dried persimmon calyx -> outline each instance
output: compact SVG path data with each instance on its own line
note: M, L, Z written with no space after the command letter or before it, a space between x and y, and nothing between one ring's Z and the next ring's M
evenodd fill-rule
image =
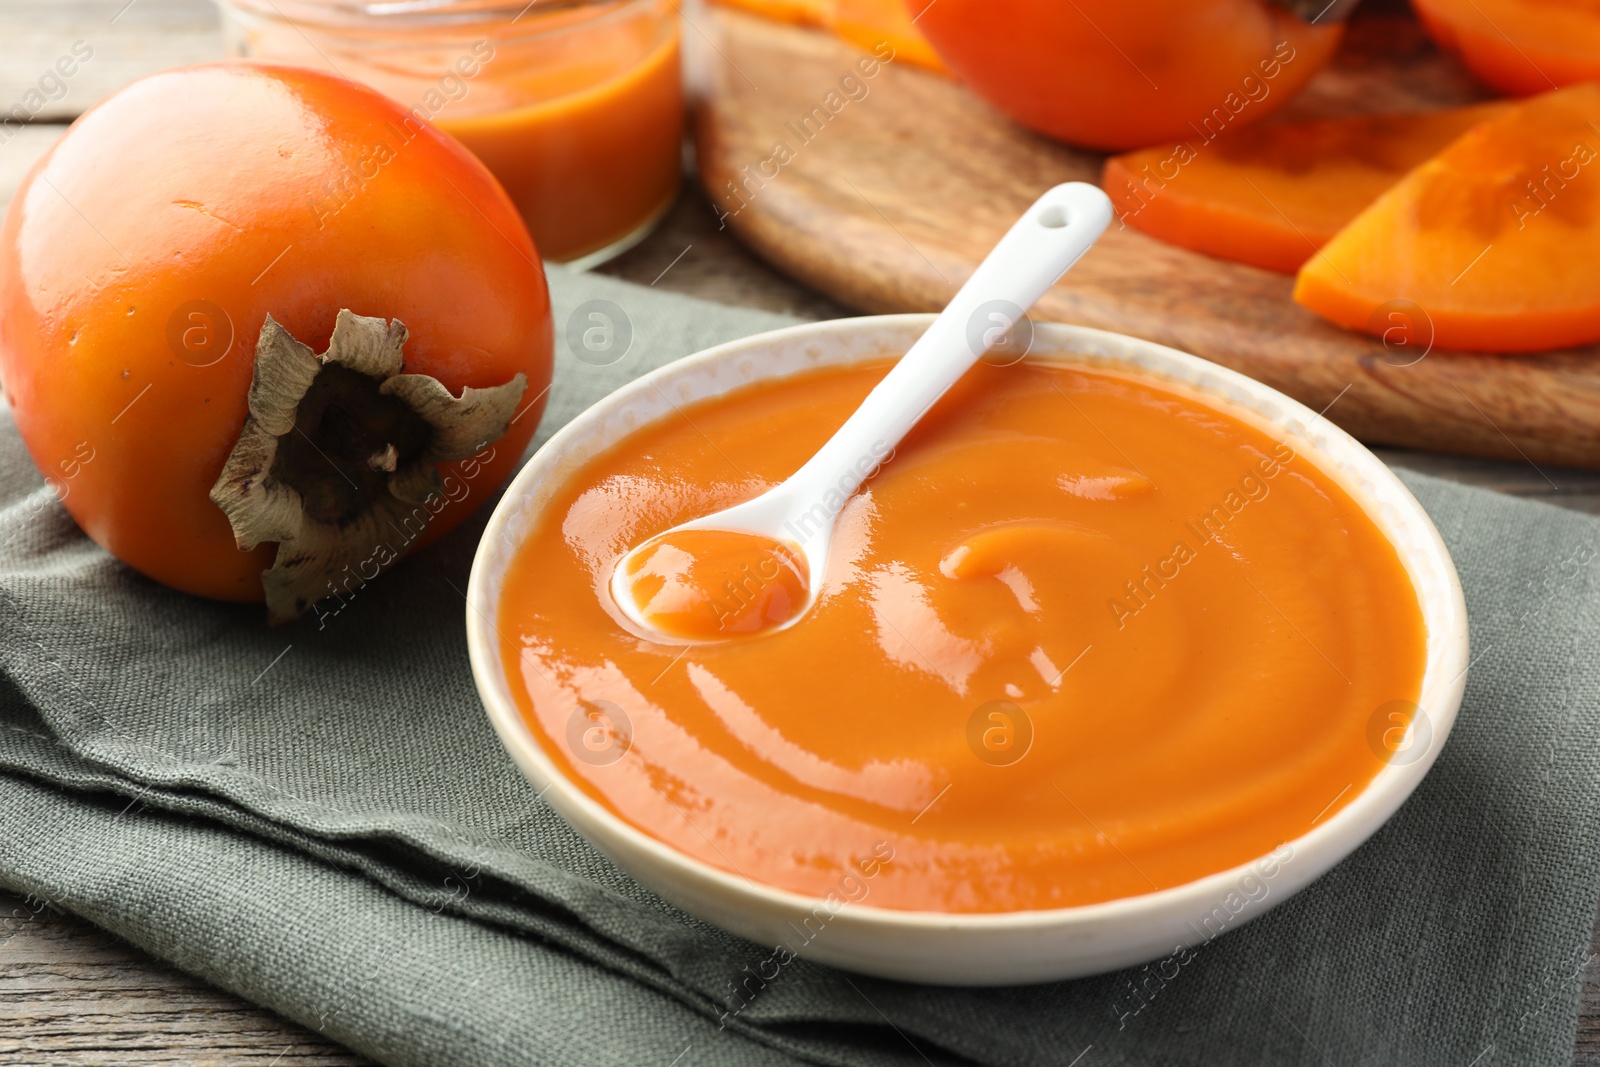
M368 575L395 562L435 512L430 506L443 498L438 464L471 457L504 434L526 388L525 374L488 389L464 388L458 397L432 376L403 373L404 323L339 311L327 351L317 355L268 315L258 340L246 422L209 496L229 518L238 548L248 551L266 542L279 545L273 566L261 575L271 623L294 620L335 590L334 579L348 566Z

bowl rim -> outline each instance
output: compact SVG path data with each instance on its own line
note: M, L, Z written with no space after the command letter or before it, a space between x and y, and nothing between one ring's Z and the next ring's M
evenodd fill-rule
M1109 354L1097 371L1126 363L1125 373L1193 393L1253 426L1302 439L1319 471L1338 482L1394 544L1417 595L1425 627L1427 661L1417 703L1424 708L1432 734L1428 750L1415 761L1390 761L1343 807L1298 836L1240 864L1174 886L1087 904L996 912L951 912L893 908L853 901L835 919L907 932L960 931L996 933L1097 926L1159 913L1208 900L1237 885L1286 844L1294 855L1335 855L1310 881L1349 855L1388 821L1432 767L1454 726L1470 665L1465 600L1454 563L1430 516L1388 466L1322 414L1254 378L1191 354L1126 334L1063 323L1036 323L1031 357L1063 362L1083 361L1086 345L1130 346L1278 405L1306 421L1305 429L1295 432L1203 386ZM595 840L587 828L595 824L673 875L674 884L694 884L788 913L810 912L825 905L825 899L751 880L683 853L627 822L580 789L551 760L515 705L499 653L494 613L499 601L487 578L488 560L500 545L511 544L506 528L532 489L569 443L584 436L597 418L691 370L729 361L776 344L830 335L926 328L934 314L913 313L831 319L792 325L716 345L669 362L622 385L573 417L525 461L496 505L475 552L466 597L469 660L491 724L525 776L532 766L545 779L540 796L586 839L616 860L612 843ZM1327 459L1330 446L1356 465L1406 510L1401 522L1421 534L1426 551L1445 571L1445 600L1431 607L1440 614L1438 635L1430 621L1430 606L1416 583L1415 558L1396 542L1388 521L1374 511L1374 503ZM779 380L790 374L755 375L749 382ZM1435 664L1434 637L1445 640ZM1060 352L1039 352L1041 339ZM627 862L619 860L625 871L638 878ZM1435 674L1451 676L1441 687Z

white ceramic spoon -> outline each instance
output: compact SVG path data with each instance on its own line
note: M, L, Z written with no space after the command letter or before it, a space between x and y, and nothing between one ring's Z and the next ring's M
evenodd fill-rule
M924 334L877 385L839 430L795 474L757 497L727 509L685 522L629 550L615 565L610 584L613 597L627 618L646 632L657 632L629 591L628 560L643 549L680 531L708 529L746 532L796 548L806 567L807 602L782 625L790 625L814 604L826 563L836 518L844 503L931 407L1100 237L1113 215L1109 198L1094 185L1075 182L1056 186L1039 198L1003 237Z

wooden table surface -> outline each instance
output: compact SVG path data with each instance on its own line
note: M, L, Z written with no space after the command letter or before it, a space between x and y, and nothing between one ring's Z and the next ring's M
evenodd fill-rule
M142 1065L261 1065L265 1067L341 1067L369 1062L340 1045L159 961L87 923L0 888L0 1064L125 1066ZM23 174L76 114L128 81L154 71L223 54L214 8L205 0L0 0L0 113L25 100L33 118L26 127L0 127L0 206L7 202ZM602 269L607 274L721 302L820 318L851 314L850 310L780 277L718 228L710 205L691 187L650 239ZM1381 449L1384 459L1440 476L1600 515L1600 474ZM1585 967L1583 1005L1574 1064L1600 1067L1600 967ZM93 56L63 88L30 97L48 68L79 40L93 49ZM1589 961L1600 949L1598 935Z

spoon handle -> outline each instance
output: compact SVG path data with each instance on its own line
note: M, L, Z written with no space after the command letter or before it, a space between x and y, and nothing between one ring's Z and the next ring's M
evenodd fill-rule
M1098 187L1075 181L1055 186L1038 199L1006 233L932 324L825 445L789 480L796 490L791 508L802 514L826 493L848 498L926 412L1097 240L1113 217L1110 200Z

